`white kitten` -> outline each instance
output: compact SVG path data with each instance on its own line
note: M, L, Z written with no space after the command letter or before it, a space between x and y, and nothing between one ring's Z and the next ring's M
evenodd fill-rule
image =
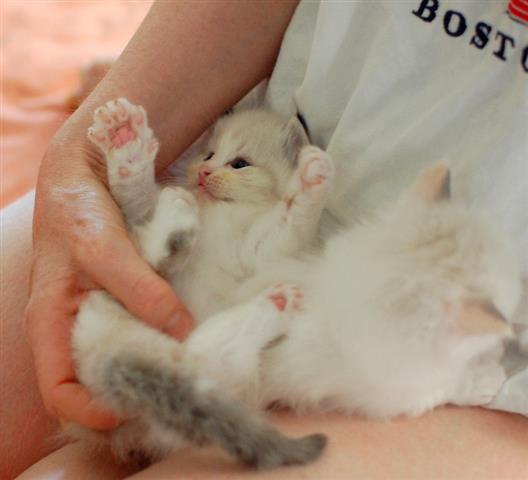
M246 405L264 407L273 401L296 407L332 408L377 417L415 415L446 402L468 405L488 403L505 378L498 363L503 341L512 331L502 320L512 315L520 292L519 275L507 248L475 214L449 200L449 172L442 164L426 170L411 188L370 223L337 232L317 255L320 219L332 182L333 168L329 156L310 144L296 119L287 122L269 111L248 111L221 119L213 131L204 160L190 167L187 186L197 199L181 188L159 188L154 181L152 164L158 147L142 109L120 99L98 109L89 135L107 157L110 187L145 258L169 280L201 324L183 345L139 323L106 293L92 292L79 312L73 336L79 379L129 421L110 435L114 451L125 460L158 458L185 441L213 440L245 462L261 467L305 462L317 457L326 443L320 434L293 441L280 435ZM479 313L476 322L458 314L463 307Z

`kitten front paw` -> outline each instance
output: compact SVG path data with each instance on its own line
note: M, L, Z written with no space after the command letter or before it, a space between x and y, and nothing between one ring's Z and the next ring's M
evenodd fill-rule
M288 210L294 205L298 206L307 205L311 206L315 204L322 207L325 198L330 189L334 175L334 167L331 158L327 153L315 146L310 145L303 148L300 153L297 169L295 171L288 187L285 200Z
M305 191L312 189L328 189L332 181L334 174L334 167L330 157L327 153L315 146L310 145L303 148L299 156L299 160L298 173L302 190Z
M196 200L193 194L181 187L166 187L161 190L157 208L156 215L165 226L167 231L171 231L183 235L195 237L194 236L198 227L198 208Z
M118 180L130 179L152 164L158 150L159 145L147 123L147 117L143 108L132 104L124 98L119 98L108 102L97 109L94 114L94 123L88 130L88 138L105 154L110 182L114 178Z

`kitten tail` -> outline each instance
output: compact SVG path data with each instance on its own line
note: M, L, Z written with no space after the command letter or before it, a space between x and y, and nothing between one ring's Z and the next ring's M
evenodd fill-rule
M124 355L110 359L103 369L109 403L126 413L143 412L152 420L164 428L184 436L194 443L213 441L246 464L261 469L273 468L283 465L308 463L320 456L327 443L326 437L321 434L310 435L299 439L291 439L284 436L257 414L245 406L224 396L207 382L175 371L162 370L143 359Z

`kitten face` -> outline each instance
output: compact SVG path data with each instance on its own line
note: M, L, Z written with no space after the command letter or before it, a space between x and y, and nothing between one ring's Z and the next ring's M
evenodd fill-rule
M243 202L257 204L264 204L276 201L281 198L288 180L295 168L297 156L300 150L308 141L303 129L297 119L286 121L281 117L273 113L260 110L250 110L225 117L218 121L207 147L207 153L191 165L188 172L188 181L189 187L201 201Z

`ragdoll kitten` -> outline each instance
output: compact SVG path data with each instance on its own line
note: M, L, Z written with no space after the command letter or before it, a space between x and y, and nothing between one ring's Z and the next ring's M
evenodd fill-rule
M426 169L409 189L371 221L337 232L321 246L318 235L321 216L332 185L333 166L328 154L311 145L297 119L287 121L266 110L247 111L223 118L215 127L202 159L190 167L185 189L178 187L161 188L155 183L153 165L158 146L142 109L120 98L96 110L89 137L103 152L107 160L109 185L144 258L171 282L200 324L183 345L139 322L105 292L92 292L81 307L72 337L79 379L128 421L107 437L119 458L126 460L159 458L185 442L213 441L248 464L264 468L316 459L326 444L322 434L295 440L284 437L268 424L255 410L276 402L299 409L308 407L343 410L380 418L418 414L442 404L479 405L489 402L505 379L499 363L503 340L512 334L504 320L511 315L519 297L520 283L515 261L493 231L473 213L449 199L449 171L441 164ZM459 315L461 308L476 310L475 321Z

